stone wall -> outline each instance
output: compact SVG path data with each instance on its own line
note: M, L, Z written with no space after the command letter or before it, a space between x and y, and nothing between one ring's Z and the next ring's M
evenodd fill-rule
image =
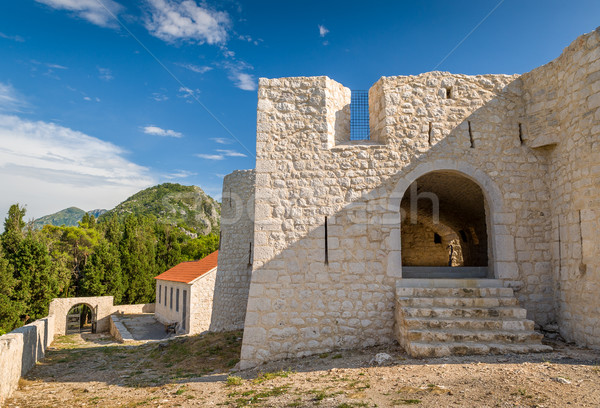
M80 304L85 304L91 308L96 315L97 324L96 328L97 332L109 331L109 317L113 312L113 296L100 296L98 297L83 297L61 298L56 298L51 301L49 307L49 315L55 315L55 335L64 335L66 331L66 317L70 309L74 306Z
M548 279L551 256L550 193L545 177L549 170L547 155L526 144L528 128L523 96L523 81L516 75L453 75L442 71L413 76L382 77L369 91L372 141L346 142L336 132L346 128L332 121L332 117L344 118L349 94L327 77L303 77L260 80L258 93L255 213L255 249L242 352L242 367L249 367L270 360L393 341L393 288L402 275L400 202L412 181L435 170L461 175L475 182L483 192L489 251L488 262L492 275L512 287L531 318L543 325L554 320L552 281ZM328 225L328 264L325 260L325 218Z
M528 268L541 268L552 272L554 279L554 292L557 318L562 336L566 339L584 345L600 347L600 299L598 295L600 291L600 29L579 37L555 60L522 76L527 119L530 131L526 144L545 155L549 167L548 176L551 225L552 262L542 265L527 264Z
M157 300L155 310L155 316L158 321L164 324L179 323L178 332L188 334L198 334L208 330L211 322L213 299L215 288L215 281L217 270L215 268L190 283L176 282L161 280L157 280L156 286ZM183 290L187 291L187 313L185 329L182 328L183 314ZM179 290L179 306L177 306L177 290ZM162 291L160 298L158 293Z
M178 323L177 331L183 333L189 333L190 327L190 307L191 285L183 282L174 282L162 280L156 280L156 296L155 317L160 323L167 324ZM187 315L185 325L185 329L183 329L183 291L187 291ZM158 292L161 292L160 297Z
M134 314L151 313L155 313L155 303L151 303L147 304L125 305L115 305L112 309L112 313L127 314Z
M109 316L109 331L112 337L117 341L121 343L130 342L136 341L135 340L132 335L126 327L122 322L119 316L117 314Z
M412 224L406 221L402 226L403 237L402 242L402 264L405 266L448 266L449 260L449 252L448 245L452 242L459 248L455 241L447 241L446 239L441 239L439 243L434 243L434 231L422 223ZM462 257L459 262L458 258L451 266L462 266ZM455 248L457 255L459 253Z
M17 389L20 377L26 374L40 359L44 357L46 350L53 340L54 336L55 319L53 315L40 319L4 335L0 336L0 406L4 405L4 401Z
M214 331L235 330L243 328L251 276L251 266L255 243L254 230L254 200L255 170L250 170L232 172L224 178L221 212L221 236L215 287L215 291L210 330Z
M211 322L217 269L215 269L200 277L192 283L190 313L190 334L198 334L209 330Z

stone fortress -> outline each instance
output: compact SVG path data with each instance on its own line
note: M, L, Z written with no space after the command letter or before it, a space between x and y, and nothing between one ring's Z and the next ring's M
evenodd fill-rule
M415 76L382 77L368 90L369 138L351 141L351 90L325 76L260 79L258 93L256 169L228 174L223 183L222 232L210 330L244 329L241 368L253 367L265 361L312 354L333 350L398 342L413 355L441 355L463 353L544 351L532 326L558 325L563 338L585 346L600 347L600 29L577 38L556 60L522 75L460 75L434 71Z

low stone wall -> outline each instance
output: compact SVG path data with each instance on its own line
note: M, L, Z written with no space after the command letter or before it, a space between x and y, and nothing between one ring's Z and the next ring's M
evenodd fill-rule
M52 343L54 335L55 320L54 316L49 316L45 318L37 320L27 325L17 329L0 337L0 407L4 402L14 391L17 388L20 377L24 375L35 365L37 361L44 357L47 347Z
M109 329L110 333L117 341L121 343L133 341L135 340L132 335L129 331L121 321L117 315L110 315L109 318Z
M155 303L150 303L148 304L122 305L117 305L113 307L112 313L127 314L155 313Z

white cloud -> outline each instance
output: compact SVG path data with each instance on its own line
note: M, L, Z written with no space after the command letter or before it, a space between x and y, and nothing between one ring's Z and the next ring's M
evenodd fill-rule
M175 42L179 40L195 41L200 43L221 44L226 42L228 35L227 31L231 23L228 13L210 9L203 4L199 5L193 0L176 1L172 0L146 0L150 7L149 13L145 25L151 34L167 42Z
M56 9L72 11L77 17L82 18L96 25L106 27L116 27L117 25L112 15L116 16L125 8L118 3L112 0L35 0L38 2L49 6Z
M212 67L206 66L199 66L191 64L176 64L184 68L196 73L203 74L213 69Z
M0 33L0 38L6 39L18 42L25 42L24 38L18 35L13 35L15 36L8 35L1 32Z
M82 98L87 101L91 101L93 99L89 98L91 97L85 96Z
M225 156L232 157L247 157L247 155L233 150L217 150L217 152L221 153Z
M5 214L11 204L18 203L27 205L28 211L27 217L39 217L72 206L76 206L87 210L95 208L111 208L132 194L156 182L147 168L138 165L125 158L125 152L117 146L74 130L51 123L25 120L13 115L0 115L0 197L0 215Z
M212 138L209 140L212 140L217 143L220 144L230 144L234 142L230 139L224 138Z
M240 71L234 68L230 70L229 78L233 81L235 86L240 89L249 91L253 91L257 89L257 84L256 80L253 75Z
M186 99L188 103L193 103L192 99L196 99L200 93L201 91L198 89L194 90L189 88L184 87L180 87L179 89L179 93L178 97Z
M319 31L319 32L320 37L325 37L325 35L329 33L329 31L326 27L322 25L318 25Z
M155 100L156 101L160 102L168 100L169 98L168 96L158 92L156 92L152 94L151 98Z
M223 160L225 156L222 154L196 154L197 157L208 160Z
M166 137L170 137L179 138L183 137L183 134L169 129L163 129L159 127L151 125L143 127L143 132L147 134L152 135Z
M0 82L0 112L21 112L21 110L27 106L27 104L24 99L11 85Z
M196 154L197 157L208 160L223 160L227 157L247 157L247 155L243 153L232 150L218 149L216 150L217 154Z
M69 68L67 67L62 65L49 63L46 63L47 66L52 69L58 69L65 70Z
M114 77L111 70L107 68L104 68L98 67L99 74L99 78L105 81L110 81L115 78Z
M193 172L185 170L176 170L176 172L169 174L165 175L164 177L168 179L173 179L186 178L197 175L198 173Z

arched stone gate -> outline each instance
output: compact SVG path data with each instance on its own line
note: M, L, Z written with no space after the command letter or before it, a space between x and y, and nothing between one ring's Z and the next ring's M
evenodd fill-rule
M56 298L51 301L49 308L49 315L53 315L55 319L55 335L64 335L66 331L67 314L72 307L81 304L87 304L94 312L97 324L96 331L101 332L109 330L109 315L114 312L113 303L113 296L102 296L100 297L84 297L62 298Z
M486 219L488 238L488 263L491 272L488 277L500 279L511 279L517 274L517 267L515 251L514 237L505 233L505 226L515 223L516 214L506 209L502 192L490 177L483 171L467 163L456 160L447 160L442 159L421 164L407 174L399 181L389 199L389 207L400 210L402 199L411 184L422 176L435 171L447 171L454 172L475 182L482 190L486 205ZM397 217L397 223L392 226L387 268L387 275L398 278L402 278L401 227L401 219Z

